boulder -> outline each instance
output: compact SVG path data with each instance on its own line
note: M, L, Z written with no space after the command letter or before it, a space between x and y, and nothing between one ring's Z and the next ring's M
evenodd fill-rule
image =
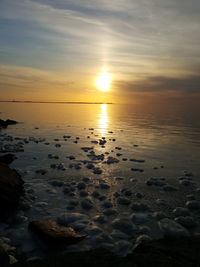
M79 242L83 240L86 236L87 235L82 235L77 233L73 228L69 227L62 226L53 221L33 221L29 223L29 229L33 232L47 244L48 246L53 247L59 247L61 246L74 244Z
M8 120L10 119L4 120L0 119L0 128L5 128L10 125L14 125L17 124L17 121L13 120Z
M3 163L7 165L11 164L16 158L14 154L9 154L11 153L7 154L2 156L0 156L0 163Z
M2 246L0 246L0 266L5 267L9 265L9 255L8 254Z
M23 183L24 183L19 174L14 170L9 168L6 164L0 163L0 210L2 214L8 213L13 210L17 208L19 201L20 197L23 193Z

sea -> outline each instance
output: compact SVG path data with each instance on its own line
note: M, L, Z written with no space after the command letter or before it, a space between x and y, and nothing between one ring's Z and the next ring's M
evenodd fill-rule
M0 119L15 119L18 123L0 131L0 151L3 155L4 147L7 143L7 151L16 155L17 159L11 164L11 168L15 168L21 175L24 181L25 194L21 201L21 208L5 223L0 224L0 235L9 238L14 246L28 257L42 257L47 251L43 245L38 245L38 241L28 229L28 223L34 220L45 221L55 221L74 228L79 232L86 234L87 238L79 244L66 247L67 251L87 250L98 247L108 248L117 254L125 255L136 247L138 238L142 235L150 239L157 239L166 234L162 227L160 221L166 218L170 221L179 222L186 232L192 235L199 232L200 213L198 208L200 187L200 108L198 104L173 103L114 104L32 103L0 103ZM176 211L178 207L186 208L194 223L194 227L189 227L178 219ZM191 201L196 201L196 208L191 208Z

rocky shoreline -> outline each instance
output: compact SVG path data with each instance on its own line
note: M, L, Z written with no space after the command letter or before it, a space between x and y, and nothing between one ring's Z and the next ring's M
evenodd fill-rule
M43 246L46 251L46 257L40 257L28 256L18 251L13 245L15 233L11 235L11 240L5 236L0 237L0 266L5 267L12 265L18 267L63 266L103 266L108 267L115 266L152 267L178 267L187 266L196 267L200 266L200 237L198 232L193 231L198 225L191 214L197 217L200 206L194 195L187 195L188 200L184 206L173 209L173 218L166 216L163 211L153 212L146 203L138 201L144 197L140 192L135 194L137 201L131 201L132 191L127 188L123 188L113 193L115 204L110 199L106 199L106 192L112 187L104 180L99 178L99 184L94 185L91 178L83 177L81 181L68 183L58 180L49 180L46 191L53 195L57 193L57 188L67 199L67 211L52 219L48 220L42 217L36 220L30 219L24 211L32 207L29 203L35 202L34 189L26 188L20 174L9 166L17 157L13 154L5 154L5 152L24 152L24 145L30 142L39 143L50 144L45 139L29 137L29 139L15 137L17 144L12 143L14 139L12 136L3 135L3 140L10 142L7 144L1 143L0 170L0 221L7 224L7 229L17 221L16 225L26 223L19 231L27 231L33 236L33 240L38 242L38 251ZM103 165L118 164L120 160L112 156L106 156L110 153L96 154L93 147L84 147L80 149L87 153L88 161L79 161L72 155L65 158L75 162L69 164L69 169L81 170L82 164L96 175L101 175L102 171L98 166L99 161L103 161ZM177 188L167 183L164 178L149 178L146 183L146 187L155 187L160 189L164 192L176 192ZM163 237L158 240L152 240L150 227L143 224L152 220L156 220L157 226ZM180 179L180 185L188 186L192 184L192 173L186 172ZM132 213L124 213L126 217L117 217L116 205L125 208L131 206ZM117 140L103 138L98 141L90 141L95 145L105 147L106 142L113 142ZM49 168L58 172L67 170L62 163L58 164L52 163ZM89 216L90 212L95 209L97 200L104 213L94 216ZM18 122L9 120L0 120L0 129ZM78 248L86 238L93 246L86 250ZM48 203L40 200L35 208L42 212ZM35 175L41 177L49 172L44 169L37 169ZM76 252L66 252L66 247L77 243ZM111 233L105 232L103 226L110 219ZM165 206L165 199L157 199L156 203L160 206ZM132 162L145 163L144 159L128 159ZM59 157L48 153L48 159L58 160ZM131 168L132 172L143 172L142 168ZM60 148L59 139L54 139L56 148ZM72 136L63 136L65 142ZM115 151L122 150L120 146L116 146ZM116 181L120 181L124 179L117 176ZM24 236L19 233L22 243ZM119 159L122 153L116 153ZM80 206L81 210L76 210L76 206ZM75 144L80 140L76 137ZM124 157L122 163L128 160ZM115 242L115 247L110 243ZM17 236L18 228L15 228ZM89 129L93 133L94 129Z
M89 251L69 253L61 255L53 255L48 258L44 259L35 259L27 261L25 259L21 260L17 263L12 265L14 267L64 267L68 266L71 267L75 266L80 267L116 267L114 266L123 267L191 267L200 267L200 239L199 235L194 237L177 238L169 239L164 239L147 242L145 242L140 245L130 254L125 257L120 257L107 250L103 249L97 249Z

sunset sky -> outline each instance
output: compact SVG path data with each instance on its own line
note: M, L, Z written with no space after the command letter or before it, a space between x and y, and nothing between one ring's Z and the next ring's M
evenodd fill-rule
M200 97L200 0L194 0L90 0L0 0L0 100L14 100L71 101L120 102L127 103L142 99L182 98L187 99ZM109 90L105 92L100 90L96 85L96 81L103 70L111 75L112 82Z

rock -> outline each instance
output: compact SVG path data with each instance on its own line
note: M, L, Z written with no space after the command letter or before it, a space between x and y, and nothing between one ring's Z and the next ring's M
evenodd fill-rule
M17 263L18 261L14 256L10 255L9 256L9 261L10 265Z
M76 222L81 222L85 221L87 222L89 221L89 217L87 215L79 213L73 212L75 213L66 213L60 214L62 215L58 217L57 220L58 223L65 226L72 225Z
M101 183L100 186L101 189L109 189L110 187L111 186L105 183Z
M184 216L189 216L190 214L189 210L186 208L180 207L176 207L173 211L173 213L175 217Z
M144 235L148 234L147 235L151 233L151 228L145 225L144 226L140 226L139 229L139 233L142 234L146 234Z
M49 184L51 184L53 186L57 187L61 187L65 184L64 183L63 181L56 180L52 180L54 181L50 181Z
M98 215L94 217L93 220L98 223L103 224L107 221L103 215Z
M119 241L114 244L115 246L114 250L117 255L122 256L126 256L130 251L132 247L133 246L131 242L125 240L121 240Z
M96 226L92 226L87 230L88 234L94 236L92 235L97 235L103 233L103 230L100 228Z
M186 207L192 210L199 210L200 208L200 203L199 202L195 200L190 200L192 201L187 201L186 203Z
M129 239L129 236L126 234L116 229L114 229L111 233L111 237L114 239Z
M135 196L140 199L144 197L143 196L141 193L136 193Z
M20 176L16 171L11 169L6 165L2 163L0 163L0 208L1 212L6 213L7 213L17 208L19 201L20 197L23 193L23 183L24 183Z
M193 217L187 216L183 217L185 216L181 216L176 218L175 217L175 221L180 224L186 228L193 228L197 226L197 224L194 219Z
M77 234L73 228L69 227L62 226L53 221L44 221L46 222L38 221L33 221L29 223L29 229L38 235L38 237L42 239L48 246L58 247L64 245L70 245L81 241L87 236L83 235Z
M123 197L119 197L117 200L118 204L122 205L126 205L126 206L130 205L131 201L127 198Z
M93 208L93 204L91 200L89 199L85 199L81 201L81 205L83 209L89 210Z
M113 157L109 156L105 162L104 160L104 163L109 164L117 163L120 161L118 159Z
M94 168L93 169L93 173L96 174L101 174L102 172L102 170L100 168L96 167Z
M6 128L10 125L14 125L18 123L17 121L8 119L6 120L4 120L0 119L0 128Z
M150 216L148 214L144 213L134 213L131 215L131 219L134 223L139 224L141 224L146 222L150 220Z
M84 189L86 188L86 184L83 182L79 182L81 183L78 183L77 187L79 190Z
M9 255L8 254L2 246L0 244L0 266L4 267L9 266Z
M167 218L163 218L165 219L160 220L158 224L160 229L163 233L165 237L187 237L189 236L189 232L182 226L178 223L174 221Z
M79 193L80 196L83 197L87 197L88 196L88 192L84 190L80 190Z
M159 186L163 187L162 186L166 185L166 182L164 178L157 178L151 177L151 179L150 177L146 183L147 185L151 186L152 185Z
M112 208L113 206L112 202L108 201L106 201L102 203L102 207L107 208Z
M160 220L167 217L165 213L161 211L157 211L159 212L154 212L152 215L154 219L159 220Z
M163 190L166 191L170 192L177 191L177 188L171 185L167 184L163 186Z
M139 236L138 236L135 242L136 243L136 247L137 246L142 243L151 241L153 239L149 236L144 234Z
M72 252L73 253L68 252L53 258L54 260L52 263L52 256L48 259L36 259L28 263L24 262L20 266L28 267L33 266L44 267L48 266L49 267L62 266L74 266L83 267L87 266L104 267L111 267L115 266L120 267L186 267L199 267L200 257L200 238L198 237L180 238L155 240L143 243L136 247L135 250L124 257L117 257L114 253L110 251L111 246L109 241L101 236L95 237L95 241L96 246L100 243L101 248L86 251ZM123 243L119 244L115 243L115 250L118 246L120 251L127 244ZM130 252L131 248L127 250Z
M167 206L167 201L163 199L156 199L156 204L159 206Z
M94 190L92 194L91 194L94 198L98 198L100 195L100 193L99 192L95 190L95 192Z
M119 219L115 219L112 223L112 225L113 229L117 229L118 230L129 235L130 235L134 236L133 235L137 228L132 222L130 219L126 218L123 218Z
M136 211L145 211L149 210L148 204L147 206L145 203L134 203L131 208Z
M17 157L13 154L5 154L7 155L0 156L0 163L3 163L7 165L11 164L16 158L17 160Z
M109 216L113 216L117 214L117 211L114 209L105 209L103 212L104 215Z

